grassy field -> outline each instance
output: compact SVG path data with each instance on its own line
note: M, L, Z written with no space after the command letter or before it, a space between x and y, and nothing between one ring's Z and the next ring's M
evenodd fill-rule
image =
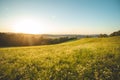
M108 38L86 38L78 40L68 42L60 44L52 45L41 46L21 47L1 48L0 49L0 80L120 80L120 37L110 37Z

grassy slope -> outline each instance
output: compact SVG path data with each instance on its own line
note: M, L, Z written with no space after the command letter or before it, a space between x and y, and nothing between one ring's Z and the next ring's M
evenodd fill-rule
M43 46L22 47L20 47L14 48L16 47L10 48L1 48L0 51L0 80L84 80L119 80L120 78L120 37L111 37L107 38L87 38L69 42L64 43L55 45Z

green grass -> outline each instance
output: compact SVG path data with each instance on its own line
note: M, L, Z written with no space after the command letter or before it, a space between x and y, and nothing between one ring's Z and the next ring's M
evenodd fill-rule
M52 45L39 46L23 47L2 48L0 48L0 80L120 80L120 37L110 37L108 38L86 38L69 42L64 43L60 44Z

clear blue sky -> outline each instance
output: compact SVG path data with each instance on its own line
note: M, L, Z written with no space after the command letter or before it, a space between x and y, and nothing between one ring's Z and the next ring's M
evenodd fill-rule
M13 25L15 20L16 22L19 18L23 18L26 17L31 18L31 17L36 19L39 21L40 25L39 27L42 27L39 29L47 29L42 33L49 33L68 34L95 34L104 33L108 34L114 31L120 30L120 0L0 0L0 31L3 32L14 32L14 30L12 28L12 23Z

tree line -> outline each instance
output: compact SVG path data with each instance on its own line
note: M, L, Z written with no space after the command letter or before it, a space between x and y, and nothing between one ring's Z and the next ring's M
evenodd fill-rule
M28 34L13 33L0 33L0 47L4 47L15 46L29 46L40 45L44 45L55 44L67 41L76 39L76 37L67 37L53 38L49 38L43 35Z
M4 47L15 46L27 46L42 45L47 45L60 43L65 42L71 40L77 39L77 37L76 36L72 37L74 36L70 37L66 37L52 38L47 37L43 35L28 34L16 33L0 33L0 47ZM105 37L116 36L120 36L120 30L115 32L114 32L109 35L105 34L101 34L97 36L99 37ZM90 37L94 37L92 36L85 36L83 37L89 38Z
M105 34L101 34L97 37L109 37L116 36L120 36L120 30L115 32L114 32L109 35Z

